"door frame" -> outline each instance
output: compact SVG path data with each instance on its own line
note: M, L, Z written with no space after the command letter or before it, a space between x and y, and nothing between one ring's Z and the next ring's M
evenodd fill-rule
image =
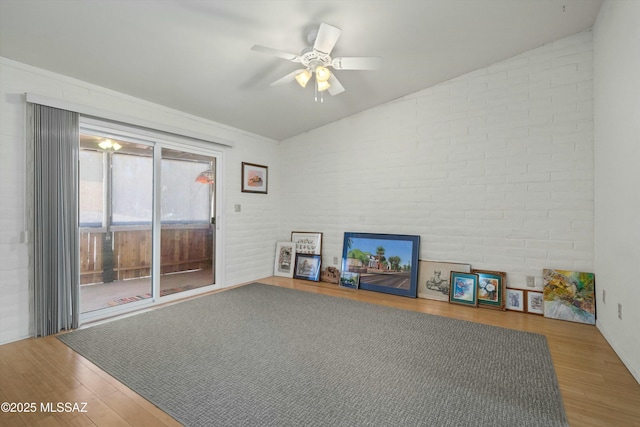
M80 115L80 131L96 132L129 141L154 146L153 163L153 202L154 208L152 224L152 298L80 314L80 324L99 320L148 308L158 304L162 304L180 299L197 295L224 287L224 251L222 247L224 240L224 232L223 221L224 207L223 202L224 152L208 142L202 141L187 137L107 121ZM213 203L215 207L215 215L213 251L214 284L186 291L160 297L160 234L161 228L160 213L161 154L162 148L166 148L204 155L215 158L215 179L213 195Z

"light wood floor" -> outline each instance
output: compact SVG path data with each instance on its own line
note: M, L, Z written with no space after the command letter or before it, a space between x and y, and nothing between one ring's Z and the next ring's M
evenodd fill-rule
M628 427L640 425L640 386L625 367L597 329L593 326L548 319L535 315L468 307L429 300L415 299L359 290L340 289L336 285L272 277L268 277L260 282L284 287L360 300L367 302L543 334L547 337L570 426ZM71 350L54 337L31 339L0 346L0 402L35 403L36 413L0 413L0 426L178 426L176 421L85 359ZM86 403L86 412L60 413L41 412L41 405L52 401L54 408L57 402Z

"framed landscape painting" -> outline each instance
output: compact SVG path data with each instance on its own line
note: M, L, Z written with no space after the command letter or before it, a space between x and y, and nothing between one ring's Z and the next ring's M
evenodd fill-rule
M419 235L401 235L345 232L344 239L342 261L342 272L359 273L360 289L368 290L416 298L417 283L419 244Z
M544 316L550 318L570 321L594 325L596 321L595 290L595 275L592 273L550 269L544 269L543 273L544 289L543 293L544 301Z
M418 282L417 297L422 298L444 301L449 301L450 275L452 271L467 273L471 272L471 264L456 263L436 261L420 260L419 263Z

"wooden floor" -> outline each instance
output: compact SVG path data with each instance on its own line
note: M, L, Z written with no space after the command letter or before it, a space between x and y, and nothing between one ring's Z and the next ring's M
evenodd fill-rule
M335 285L272 277L268 277L259 282L290 288L336 296L476 322L543 334L547 337L570 426L628 427L640 425L640 386L629 372L597 329L593 326L548 319L535 315L453 305L443 302L394 296L380 293L339 288ZM0 346L0 402L14 402L13 409L35 409L33 413L0 413L0 426L176 426L180 424L53 337L37 339L30 339ZM58 402L63 404L61 408L74 411L54 413L47 409L58 409Z

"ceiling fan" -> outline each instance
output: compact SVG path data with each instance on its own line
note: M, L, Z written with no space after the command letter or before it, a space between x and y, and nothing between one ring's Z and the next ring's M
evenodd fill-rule
M316 102L319 94L326 90L333 96L343 93L345 89L329 68L336 70L375 70L381 67L382 57L342 57L332 58L330 54L343 30L322 22L318 28L307 33L307 40L310 45L304 49L299 55L284 52L259 45L254 45L251 49L255 51L273 55L296 63L300 63L304 68L296 70L273 82L270 86L275 86L288 83L295 80L304 88L315 74Z

